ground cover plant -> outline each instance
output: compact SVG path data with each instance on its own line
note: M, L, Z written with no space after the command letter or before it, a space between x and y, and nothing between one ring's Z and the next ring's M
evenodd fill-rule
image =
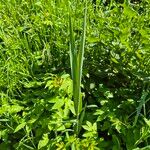
M150 149L150 49L150 4L149 0L137 1L139 0L89 0L85 1L79 0L70 1L54 0L1 0L0 3L0 150L68 150L146 150Z

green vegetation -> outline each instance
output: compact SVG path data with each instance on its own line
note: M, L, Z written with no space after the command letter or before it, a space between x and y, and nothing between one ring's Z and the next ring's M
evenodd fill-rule
M79 49L77 46L76 46L74 37L72 23L71 16L70 14L69 19L70 37L70 59L71 69L73 84L73 97L75 110L77 118L76 133L78 136L81 127L79 126L82 125L82 120L84 120L79 118L79 117L82 110L82 103L81 86L82 71L84 55L85 44L86 28L86 24L87 6L87 2L85 2L85 6L83 27L81 41ZM83 111L83 115L85 112L86 111ZM71 15L71 10L69 12ZM81 118L83 118L82 116Z
M56 0L1 0L0 3L0 150L85 150L150 150L150 44L150 4L149 0L137 1L139 0L89 0L85 1L79 0L70 1Z

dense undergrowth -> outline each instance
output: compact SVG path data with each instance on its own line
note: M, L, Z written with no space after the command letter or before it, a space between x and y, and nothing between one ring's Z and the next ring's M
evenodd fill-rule
M83 70L82 86L83 106L84 116L81 129L78 138L74 132L76 122L74 104L72 98L72 83L70 71L69 48L69 33L68 2L60 0L1 0L0 3L0 150L31 150L29 149L58 150L85 150L137 150L139 149L146 150L150 149L150 87L150 6L149 0L137 1L122 0L98 1L88 1L87 16L87 26L85 52ZM78 48L80 36L82 32L83 14L84 5L81 0L70 1L72 13L72 18L74 27L75 41Z

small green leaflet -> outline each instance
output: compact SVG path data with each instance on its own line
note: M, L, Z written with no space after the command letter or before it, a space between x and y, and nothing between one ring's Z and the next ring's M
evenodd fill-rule
M25 127L26 123L27 122L22 122L24 123L19 124L16 128L14 132L15 133L19 131L20 130Z
M38 145L38 149L40 149L44 147L48 144L49 141L48 134L44 134L42 138L42 140L40 140Z

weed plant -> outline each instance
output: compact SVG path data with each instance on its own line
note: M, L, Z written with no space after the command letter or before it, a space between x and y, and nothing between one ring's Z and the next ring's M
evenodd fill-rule
M77 150L81 149L98 150L139 150L149 149L150 141L150 86L150 54L149 50L150 30L150 4L149 0L138 1L136 0L125 0L97 1L87 0L86 31L86 40L85 37L85 22L83 10L86 10L82 0L69 1L69 6L66 1L56 0L27 1L23 0L1 0L0 3L0 149L5 150L35 150L39 149L44 150L68 149ZM70 41L72 46L71 55L69 52L69 45ZM71 67L70 64L70 56L76 58L71 60ZM67 16L70 14L70 23ZM70 5L71 11L67 10ZM75 46L78 51L74 51ZM72 68L72 74L69 72ZM82 100L79 96L82 95ZM84 65L82 65L84 58Z

